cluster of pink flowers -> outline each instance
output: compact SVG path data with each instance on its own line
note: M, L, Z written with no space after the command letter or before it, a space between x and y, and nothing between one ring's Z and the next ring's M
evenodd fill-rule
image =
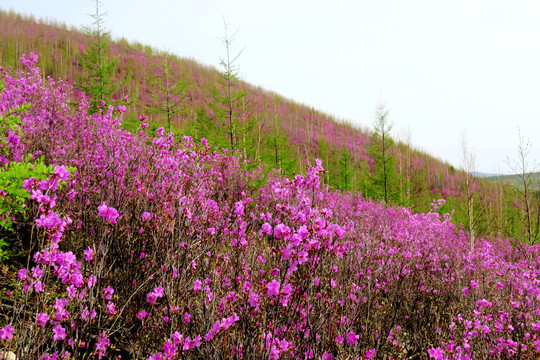
M23 60L30 69L24 74L3 73L4 89L0 94L0 114L12 112L22 118L21 135L7 161L21 161L23 154L40 155L56 169L46 181L27 180L22 184L30 196L27 222L37 226L32 238L38 249L28 260L28 266L17 271L18 284L11 289L15 310L4 314L0 330L0 346L17 350L19 359L41 352L42 358L115 358L127 352L132 357L152 359L207 358L265 358L273 359L406 358L463 359L520 356L531 359L540 356L540 279L538 247L513 247L504 239L481 240L472 251L466 234L437 212L413 213L410 209L388 206L364 199L360 194L342 193L321 185L320 177L324 170L319 161L292 179L253 166L239 154L212 150L207 143L196 144L188 136L179 140L161 128L151 137L143 125L135 135L123 130L112 109L89 116L84 98L75 110L68 103L73 90L68 85L50 80L44 83L32 56ZM32 103L28 111L17 111L19 105ZM25 338L34 341L24 347Z

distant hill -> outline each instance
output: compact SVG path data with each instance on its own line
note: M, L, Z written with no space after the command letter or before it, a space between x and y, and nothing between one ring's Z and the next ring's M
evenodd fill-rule
M494 174L478 172L472 172L473 176L480 178L490 178L494 177L499 176L498 174Z
M523 188L523 179L522 175L518 174L513 174L511 175L497 175L486 177L489 180L495 182L502 182L518 188ZM526 178L529 179L532 186L533 191L540 191L540 172L529 173L525 174Z

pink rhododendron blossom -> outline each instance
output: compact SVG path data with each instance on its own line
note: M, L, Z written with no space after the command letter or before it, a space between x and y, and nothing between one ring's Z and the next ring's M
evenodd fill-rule
M142 216L141 214L142 221L146 221L151 219L152 218L152 214L148 212L143 212Z
M114 302L110 301L107 304L107 313L110 314L115 314L116 312L115 306Z
M430 357L436 360L444 360L444 354L443 350L439 347L435 348L428 349L428 353Z
M112 287L108 286L107 287L103 289L102 299L103 298L109 300L111 300L114 293L114 289Z
M0 340L8 340L13 338L14 330L13 326L7 325L2 328L0 328Z
M18 278L22 280L27 278L27 269L23 268L24 269L20 269L17 274Z
M279 291L281 284L280 282L274 279L266 286L267 290L267 295L270 296L275 295L279 295Z
M281 223L277 225L276 225L274 229L274 236L278 239L280 239L286 237L290 232L290 228L287 226Z
M354 332L348 332L346 338L346 343L349 344L356 344L360 336L355 334Z
M37 324L42 327L46 325L49 319L49 317L47 313L37 313L36 316L36 324Z
M118 212L115 208L109 207L105 204L107 203L102 203L98 208L98 215L100 216L105 220L111 223L112 224L117 224L116 220L119 216Z
M331 353L327 353L326 351L324 352L323 352L322 356L322 360L333 360L333 355Z
M259 295L255 293L251 293L249 296L248 301L251 307L257 307L260 305L259 296Z
M65 328L60 325L57 325L57 326L53 328L53 339L56 341L64 340L67 336Z
M264 234L272 235L273 233L273 229L271 225L267 222L266 222L262 225L261 230L261 232Z
M93 258L93 250L89 245L83 252L85 256L85 260L87 261L91 261Z
M147 316L147 313L144 309L140 311L137 315L138 318L142 320L143 319Z

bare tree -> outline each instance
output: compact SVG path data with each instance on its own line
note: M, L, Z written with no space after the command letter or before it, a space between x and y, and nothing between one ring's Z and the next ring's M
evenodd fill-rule
M474 152L470 147L465 133L463 132L460 140L461 154L461 165L464 172L464 177L462 182L462 186L464 190L466 199L466 212L470 235L470 249L473 250L476 237L476 229L475 202L476 194L474 176L477 166L476 157Z
M534 191L534 176L539 176L531 169L536 169L537 165L530 166L528 157L531 151L532 146L529 139L525 139L518 128L519 143L518 141L518 156L517 160L512 160L507 157L507 163L511 170L518 177L518 184L513 185L515 203L519 211L519 219L525 229L527 243L532 245L537 242L539 235L540 213L540 205L538 193Z

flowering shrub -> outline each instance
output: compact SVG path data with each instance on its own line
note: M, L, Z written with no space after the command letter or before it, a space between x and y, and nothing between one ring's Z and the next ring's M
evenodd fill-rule
M287 178L274 174L263 180L260 169L250 170L241 155L213 151L205 142L196 145L188 136L178 141L161 128L153 138L145 132L144 121L136 135L123 131L111 108L89 116L84 97L75 109L69 105L74 90L64 83L42 79L33 56L22 58L27 70L23 73L2 72L3 90L0 94L0 115L12 112L22 118L20 153L41 156L54 169L48 178L26 180L22 186L28 193L28 260L17 269L17 281L8 290L8 307L1 307L0 344L22 359L94 358L197 359L245 358L250 359L432 358L441 359L505 358L509 357L536 358L540 355L540 324L538 247L512 247L506 240L485 240L471 252L466 234L452 225L450 217L433 212L415 215L407 208L391 207L319 185L324 170L318 160L304 175ZM16 110L24 104L31 104L26 112Z

